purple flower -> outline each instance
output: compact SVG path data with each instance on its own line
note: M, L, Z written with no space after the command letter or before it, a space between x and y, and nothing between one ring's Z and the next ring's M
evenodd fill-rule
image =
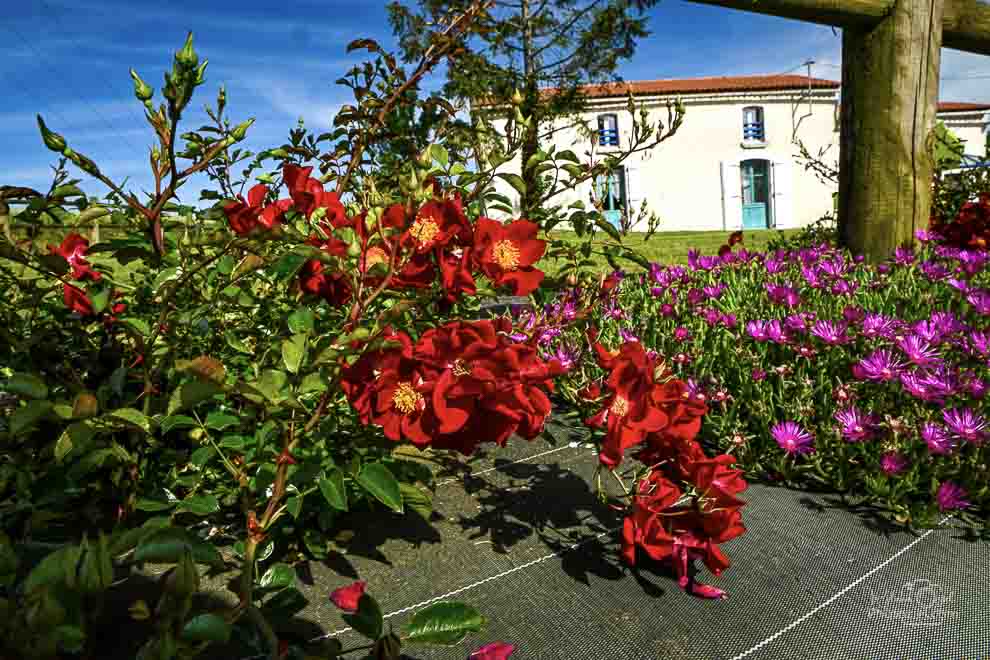
M547 327L539 331L537 341L539 345L545 345L549 343L563 332L561 328L555 327Z
M864 318L866 313L861 307L855 306L846 306L843 310L843 318L849 323L860 323Z
M674 336L675 340L680 342L687 341L691 336L690 332L686 327L680 326L675 329Z
M746 325L746 332L755 340L759 342L765 341L768 339L767 330L767 322L759 320L748 321Z
M987 422L984 417L968 408L943 410L943 420L954 437L976 444L981 444L987 436Z
M895 451L888 451L881 456L880 465L882 471L888 475L895 475L905 470L909 464L907 457L900 453Z
M943 512L948 510L963 509L970 506L970 502L965 499L968 494L961 486L951 481L946 481L941 484L937 492L936 497L939 509Z
M787 263L781 259L769 257L765 260L764 265L768 274L775 274L783 272L787 269Z
M706 286L703 288L703 292L708 299L716 299L720 298L723 293L727 288L727 285L724 283L720 283L715 286Z
M676 312L674 306L668 303L661 305L660 311L661 315L668 318L671 317L676 316Z
M565 370L569 371L575 367L580 357L579 351L567 346L559 346L551 357L557 359Z
M922 380L924 384L940 397L945 397L955 395L960 389L960 384L957 372L950 367L944 364L941 364L927 369L921 373Z
M911 264L915 261L915 256L911 248L901 247L897 247L895 250L895 263L902 266L907 266Z
M972 351L978 353L984 357L990 355L990 331L972 331L969 336L969 341Z
M801 301L800 295L796 289L788 285L777 285L770 283L765 285L769 299L776 304L783 304L789 307L794 307L800 305Z
M802 275L809 288L816 289L822 288L823 284L816 268L812 266L802 266Z
M843 279L838 279L833 284L831 291L833 295L844 295L851 296L859 287L858 283Z
M960 269L970 276L974 276L980 273L990 261L990 255L984 250L963 250L958 254L957 258L960 264Z
M834 256L820 261L818 266L820 271L833 278L840 278L847 274L852 267L840 253Z
M940 402L944 400L938 393L927 384L923 375L920 375L916 372L905 372L900 375L901 383L905 391L912 396L921 400L931 402Z
M966 386L972 396L978 400L982 400L990 387L986 380L974 376L968 381Z
M944 279L949 276L950 272L946 267L935 261L930 260L921 263L920 268L929 280L934 281L938 281Z
M952 453L956 447L955 442L944 427L934 422L925 422L922 426L920 434L927 445L930 453L940 455L946 455Z
M852 367L853 375L859 380L891 381L897 378L906 365L896 358L891 350L885 349L879 349Z
M806 314L792 314L785 318L784 324L787 331L794 333L803 333L807 331L808 319Z
M652 297L661 297L664 293L666 289L659 287L654 287L650 289Z
M930 320L922 320L913 324L910 329L917 337L927 342L935 344L941 343L944 335L943 327Z
M861 442L874 437L879 420L873 414L865 414L854 406L849 407L835 412L834 419L841 424L840 433L847 442Z
M936 364L940 362L940 357L937 350L927 341L915 335L904 338L897 342L898 347L903 351L911 362L919 366L927 366Z
M962 293L965 294L969 291L969 284L967 280L954 278L949 278L947 281L948 284Z
M990 315L990 291L983 289L973 289L967 294L966 299L980 315L985 316Z
M702 302L706 299L705 293L701 289L693 288L688 291L687 297L687 301L689 305L693 306L697 305Z
M701 315L710 327L719 324L722 315L719 311L713 308L706 308L701 311Z
M800 427L796 422L789 421L776 424L771 430L772 437L784 451L789 455L798 454L808 454L814 451L813 443L814 439L812 435Z
M868 338L874 338L879 337L887 339L893 339L894 334L899 324L896 319L892 319L876 313L867 312L862 320L861 331L863 335Z
M844 323L839 323L831 321L818 321L811 330L811 334L829 345L840 345L849 342L850 338L846 333L848 326Z
M772 320L766 324L766 331L767 339L775 343L782 344L790 343L790 337L779 320Z
M620 337L623 342L638 342L640 341L639 337L624 328L620 328L619 333Z
M936 242L942 240L942 237L937 232L921 229L919 229L914 232L915 237L918 241L923 243L932 242Z
M736 314L722 314L720 317L720 322L727 328L731 329L735 329L738 325L738 320Z
M760 382L766 380L767 373L765 370L758 368L754 368L751 373L751 377L754 382Z
M699 401L703 401L707 399L707 393L703 385L699 383L692 378L688 378L686 385L686 392L689 398L694 399Z
M889 264L881 263L876 266L876 271L880 274L887 274L890 270Z

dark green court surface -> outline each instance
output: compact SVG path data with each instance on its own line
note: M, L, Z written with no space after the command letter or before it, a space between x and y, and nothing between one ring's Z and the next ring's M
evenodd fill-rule
M512 660L549 659L836 660L967 660L990 658L990 555L986 543L966 541L960 531L944 527L911 535L843 507L837 497L754 485L745 493L744 519L749 532L723 546L734 565L717 580L702 570L698 577L729 592L727 601L707 601L683 594L663 566L645 564L632 572L618 561L618 516L594 498L592 480L596 464L595 451L582 445L513 440L509 447L477 456L456 475L441 477L435 500L436 518L428 523L412 512L404 516L376 513L355 528L361 530L343 556L306 566L304 591L310 603L301 615L315 635L336 636L347 649L367 643L349 629L327 596L332 589L363 579L396 630L418 610L439 600L457 600L474 606L489 619L485 630L454 647L407 647L405 657L418 660L464 659L476 648L493 640L516 645Z

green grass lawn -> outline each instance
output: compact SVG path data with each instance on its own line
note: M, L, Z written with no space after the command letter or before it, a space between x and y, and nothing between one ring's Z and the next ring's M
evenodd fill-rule
M715 231L671 231L655 233L648 241L644 241L644 233L632 233L624 238L623 243L643 255L649 260L666 264L677 263L682 264L687 263L688 250L694 249L703 254L715 254L721 245L725 244L731 232ZM745 232L743 245L750 251L761 251L766 249L768 241L782 233L787 237L796 233L800 230L751 230ZM563 262L545 257L536 266L549 274L556 273ZM578 242L577 234L567 231L552 231L549 238ZM594 260L601 265L603 270L610 269L605 259L599 257ZM634 263L623 260L619 262L627 263L630 270L638 268ZM604 241L600 233L596 238L596 242Z

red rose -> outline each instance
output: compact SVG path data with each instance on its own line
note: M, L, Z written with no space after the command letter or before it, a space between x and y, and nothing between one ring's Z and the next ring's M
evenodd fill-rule
M48 247L50 254L62 256L70 265L73 279L78 280L90 279L98 282L102 277L100 273L92 269L84 257L87 251L89 243L86 238L77 233L69 233L58 248L50 245Z
M72 311L78 313L84 317L94 315L94 310L91 301L83 290L73 285L64 284L64 304Z
M538 288L545 274L532 266L543 256L546 246L545 241L535 239L539 229L536 224L526 220L518 220L506 225L487 218L479 218L475 228L474 256L479 268L497 286L509 286L514 295L528 295Z
M502 642L493 642L478 649L470 655L468 660L506 660L514 651L515 646Z
M336 589L331 593L330 597L332 601L337 607L346 612L353 613L357 611L359 602L365 591L366 585L366 581L356 581L350 585Z

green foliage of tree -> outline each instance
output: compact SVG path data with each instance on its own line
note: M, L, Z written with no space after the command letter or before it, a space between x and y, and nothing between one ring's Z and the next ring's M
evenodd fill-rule
M479 101L490 106L518 108L528 120L521 139L522 184L520 191L522 216L540 221L546 185L539 175L539 151L562 126L556 120L577 114L587 103L580 86L614 79L617 66L634 55L637 40L649 35L644 11L656 4L656 0L499 0L483 14L477 31L459 43L457 65L448 67L443 95L451 99ZM425 36L440 17L469 4L467 0L420 0L415 10L397 1L390 5L390 18L405 58L410 61L420 58L433 45ZM476 116L472 126L479 127Z

